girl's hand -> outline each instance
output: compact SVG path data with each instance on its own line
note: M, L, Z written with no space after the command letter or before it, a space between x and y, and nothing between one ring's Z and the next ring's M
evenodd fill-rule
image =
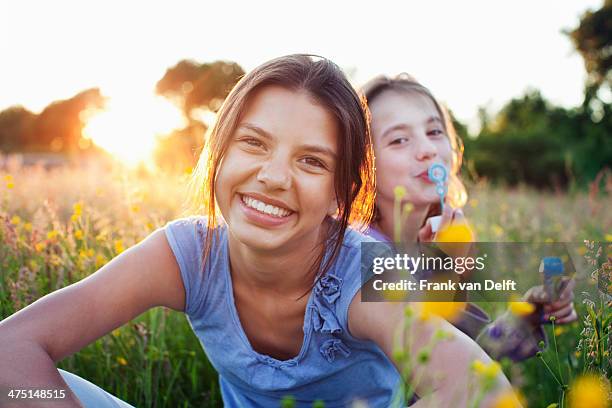
M558 299L554 301L550 300L543 286L540 285L530 288L523 298L530 303L539 304L543 305L543 311L542 320L534 319L529 316L526 317L534 324L549 323L552 316L555 316L555 324L565 324L577 320L577 315L573 301L574 295L573 290L575 286L575 279L567 277L562 280L562 289Z

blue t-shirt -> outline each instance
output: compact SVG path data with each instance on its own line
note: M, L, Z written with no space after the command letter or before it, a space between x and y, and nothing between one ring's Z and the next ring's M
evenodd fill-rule
M228 254L227 227L219 227L205 266L202 269L202 250L207 230L206 217L189 217L170 222L164 228L170 246L178 262L186 293L185 313L192 328L199 339L209 360L218 372L225 407L278 407L283 397L293 396L297 407L311 407L315 399L323 400L328 408L349 406L356 400L363 400L370 407L389 407L398 395L401 377L392 363L375 343L354 338L348 331L348 307L361 286L360 243L373 240L351 229L347 229L340 254L331 269L318 282L309 295L303 326L304 338L300 352L296 357L282 361L257 352L251 346L241 325L234 301Z

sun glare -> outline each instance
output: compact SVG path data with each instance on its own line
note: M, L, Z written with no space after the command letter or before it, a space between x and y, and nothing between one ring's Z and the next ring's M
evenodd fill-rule
M156 137L185 126L185 120L180 111L176 106L161 97L153 95L149 97L110 98L107 103L107 109L91 117L88 121L83 131L83 136L90 139L97 145L112 154L117 158L129 165L136 165L140 163L150 163L156 143Z

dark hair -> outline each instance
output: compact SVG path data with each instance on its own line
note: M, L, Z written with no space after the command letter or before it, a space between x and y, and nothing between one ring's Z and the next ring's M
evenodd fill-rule
M253 92L267 85L277 85L291 90L307 92L313 100L333 115L339 125L338 155L340 159L336 161L334 186L338 209L335 222L331 223L327 240L323 243L324 247L332 246L331 254L323 263L325 251L316 259L313 268L318 278L326 273L333 264L339 254L347 227L351 224L365 226L371 221L374 206L375 180L373 165L373 150L365 101L359 97L337 65L325 58L303 54L296 54L277 58L262 64L244 76L231 91L218 112L216 123L208 129L204 149L200 157L191 182L196 208L208 216L208 232L203 250L203 265L212 246L212 232L218 224L214 188L218 170L247 103Z
M457 134L451 120L450 115L445 107L439 103L429 90L408 74L402 73L393 78L381 75L374 78L369 81L361 87L361 92L369 104L385 91L392 91L400 93L418 93L427 97L431 100L441 118L445 133L448 138L453 153L449 178L448 193L448 199L450 204L454 207L460 207L464 206L467 200L467 193L465 188L458 175L461 166L463 154L463 144L460 138ZM439 203L430 206L430 211L427 217L440 213L441 209ZM376 221L380 218L379 209L375 207L375 212L374 216Z

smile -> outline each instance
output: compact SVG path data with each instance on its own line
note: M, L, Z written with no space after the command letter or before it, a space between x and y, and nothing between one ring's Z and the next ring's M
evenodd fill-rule
M293 212L289 210L269 204L245 195L240 195L241 200L246 206L264 214L279 218L283 218L288 216L292 214Z

